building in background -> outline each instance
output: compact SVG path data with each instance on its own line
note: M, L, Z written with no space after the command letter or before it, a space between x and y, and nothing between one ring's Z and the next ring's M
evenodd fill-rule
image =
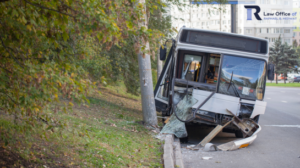
M185 1L186 6L179 10L177 6L170 6L170 13L172 17L172 25L178 30L183 26L191 28L196 28L210 30L226 32L231 32L231 5L222 5L222 8L226 10L221 12L214 8L219 8L219 5L215 4L214 5L210 4L200 4L202 5L191 4L189 1ZM243 24L244 12L239 12L237 22L237 33L242 34L244 33ZM243 11L244 5L237 5L237 11L242 11Z
M293 29L294 20L284 20L285 16L280 16L283 20L269 19L266 18L279 18L279 16L276 16L276 12L280 12L291 13L293 12L293 0L256 0L255 5L258 5L260 7L261 11L259 14L262 20L258 20L254 17L253 12L254 14L255 10L252 10L252 18L248 18L247 15L247 9L244 9L244 29L245 35L253 36L268 39L269 41L269 46L272 46L277 38L281 35L282 41L282 42L286 42L287 44L292 45L293 37L293 33L294 27ZM271 17L267 16L264 15L268 13L274 13L275 15Z
M275 41L280 35L282 39L282 42L286 42L287 44L292 45L293 39L297 40L298 44L300 44L300 24L295 26L296 22L298 24L300 18L296 20L271 20L263 19L267 17L263 15L266 13L274 13L279 12L292 13L294 9L294 12L299 9L300 0L238 0L237 11L237 33L252 36L263 38L269 40L269 46L273 45ZM231 32L231 5L222 5L222 8L226 11L221 13L215 8L219 8L218 4L210 5L212 4L203 4L199 5L193 4L188 0L182 0L181 2L187 5L180 10L175 6L170 6L169 14L172 16L172 25L178 30L183 26L191 28L195 28L218 31L227 32ZM244 6L248 4L255 5L259 6L261 10L259 14L263 20L260 21L255 18L253 14L256 10L252 10L252 21L247 16L247 10ZM300 16L300 10L296 14Z

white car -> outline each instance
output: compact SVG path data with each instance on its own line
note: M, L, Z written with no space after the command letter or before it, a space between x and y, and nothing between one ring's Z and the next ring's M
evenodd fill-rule
M300 76L300 74L288 74L288 78L287 79L289 83L294 83L294 79L296 76Z

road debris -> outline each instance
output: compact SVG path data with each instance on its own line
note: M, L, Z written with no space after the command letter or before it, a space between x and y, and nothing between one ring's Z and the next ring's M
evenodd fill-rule
M207 152L210 151L217 151L218 150L217 146L211 143L208 143L204 146L203 151Z
M224 126L218 125L212 130L198 145L194 147L188 148L187 149L195 150L199 150L201 147L205 147L202 149L207 152L210 151L218 151L216 150L228 151L235 150L241 148L247 147L255 140L257 136L256 135L261 129L259 125L257 123L250 119L244 119L242 120L240 119L230 111L231 110L226 109L233 117L231 121L227 122ZM231 122L239 128L243 133L245 138L243 139L233 141L217 146L209 142L224 128L231 123Z
M224 128L232 122L231 121L227 122L224 126L219 125L212 130L197 146L194 148L198 148L203 147L213 139L219 132L223 130L223 128Z
M212 159L212 157L202 157L202 160L208 160Z
M187 147L185 148L193 150L196 145L187 145Z
M242 120L232 113L230 110L226 109L226 111L230 113L230 114L234 116L232 121L233 123L234 124L243 132L244 136L244 137L248 137L252 135L258 128L259 127L257 123L251 119L244 119Z

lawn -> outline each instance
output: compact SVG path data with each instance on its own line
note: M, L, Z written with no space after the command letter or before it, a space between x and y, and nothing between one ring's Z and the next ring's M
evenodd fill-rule
M279 84L273 83L267 83L266 86L270 86L285 87L300 87L300 83L285 83L287 84L281 83L277 83Z
M84 106L74 105L73 109L67 113L56 111L54 118L67 124L67 127L62 129L58 128L50 128L46 124L42 123L36 127L32 127L21 122L15 124L12 117L0 112L0 167L97 167L162 167L161 156L162 155L161 142L154 138L154 133L144 128L142 121L141 101L137 96L128 95L124 92L115 92L123 88L113 87L99 89L102 94L89 97L90 103L89 107ZM62 99L60 104L55 106L59 106L64 103Z

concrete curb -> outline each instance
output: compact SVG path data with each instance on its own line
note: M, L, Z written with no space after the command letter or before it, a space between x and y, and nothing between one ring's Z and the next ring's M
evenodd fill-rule
M163 148L164 150L163 158L164 162L164 168L176 168L174 167L184 168L183 166L183 162L181 153L181 149L179 140L176 140L174 143L174 136L173 134L169 134L167 135L166 135Z
M174 135L172 134L168 134L167 136L166 134L164 145L164 152L163 156L164 162L164 167L167 168L174 168L174 153L173 149Z
M173 144L174 144L175 148L175 167L180 168L184 168L183 160L182 158L181 147L180 140L176 138Z

